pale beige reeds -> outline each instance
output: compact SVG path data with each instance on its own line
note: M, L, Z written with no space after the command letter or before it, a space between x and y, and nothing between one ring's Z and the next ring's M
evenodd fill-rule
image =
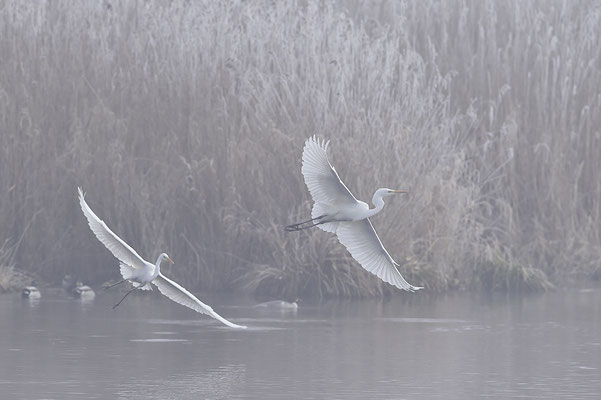
M549 1L437 1L407 2L359 1L329 6L317 1L199 2L82 2L67 0L43 2L0 1L0 184L5 190L0 206L0 239L20 240L14 260L18 266L55 281L73 271L85 281L98 282L117 276L114 258L92 237L76 203L76 186L82 185L92 208L117 232L149 260L166 250L177 263L168 273L191 288L245 290L284 296L382 295L392 290L358 266L332 236L320 231L285 234L282 227L310 215L310 200L300 173L302 142L313 133L331 139L331 157L344 180L359 198L368 201L378 186L410 188L410 196L393 198L373 223L410 282L433 291L467 287L522 288L514 276L538 276L541 269L554 281L593 271L601 260L601 211L600 64L601 11L593 2ZM489 283L489 276L499 276L501 284Z

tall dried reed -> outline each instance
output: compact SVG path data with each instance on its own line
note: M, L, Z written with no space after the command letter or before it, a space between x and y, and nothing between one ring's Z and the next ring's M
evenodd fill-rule
M282 226L309 216L310 200L299 171L303 140L314 133L332 140L331 157L343 179L359 198L369 200L377 185L411 189L411 196L393 199L373 223L410 282L435 290L460 287L520 288L520 276L539 276L541 269L557 281L573 274L591 272L600 257L601 182L595 177L600 168L599 102L600 10L591 3L562 0L541 2L441 1L406 2L366 1L333 5L316 1L200 2L80 2L69 0L34 2L3 0L0 4L0 185L6 191L0 204L0 238L18 242L14 261L18 266L57 282L64 273L75 273L84 280L98 282L117 275L115 261L90 234L76 202L76 186L83 185L90 205L112 228L149 260L166 250L177 262L169 273L193 288L252 291L273 296L382 295L392 290L359 267L331 235L318 231L284 234Z

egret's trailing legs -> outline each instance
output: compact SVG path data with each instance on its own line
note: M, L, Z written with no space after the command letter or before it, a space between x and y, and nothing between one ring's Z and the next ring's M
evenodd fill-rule
M128 295L132 292L137 289L137 287L133 287L135 288L130 289L119 302L112 307L112 309L114 309L119 306Z
M103 287L104 290L107 290L113 287L123 283L127 281L128 280L124 279L116 283L106 286Z
M286 226L285 229L287 232L298 231L320 225L321 224L325 223L325 221L320 221L310 225L306 226L303 227L302 225L318 220L319 220L325 217L325 215L324 215L305 221L290 225Z

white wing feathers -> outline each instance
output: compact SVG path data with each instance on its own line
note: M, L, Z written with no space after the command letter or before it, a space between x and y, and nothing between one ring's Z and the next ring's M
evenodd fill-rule
M90 228L96 236L114 256L120 260L124 264L132 267L136 269L141 268L145 265L146 261L139 256L137 252L115 234L108 227L90 208L85 201L84 194L80 188L78 188L79 199L82 210L88 221Z
M229 327L245 329L246 326L237 325L225 319L218 314L209 306L203 303L179 284L169 279L159 272L159 274L152 283L157 286L157 287L161 293L173 301L200 313L208 315L216 319Z
M301 171L304 177L305 182L311 194L314 201L331 205L355 204L358 201L340 179L334 167L330 164L327 155L327 147L330 142L320 141L314 136L306 140L303 152L302 161L302 167Z
M398 265L392 258L383 246L368 217L362 220L351 222L340 222L336 232L339 240L347 249L355 260L359 262L363 268L377 276L384 281L401 289L413 292L423 288L410 285L403 277L397 268Z

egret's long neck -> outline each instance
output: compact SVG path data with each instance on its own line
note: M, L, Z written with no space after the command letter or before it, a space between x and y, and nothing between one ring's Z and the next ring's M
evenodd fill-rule
M375 208L367 210L367 218L371 217L380 212L383 208L385 203L384 202L382 196L381 196L377 193L375 193L372 199L372 203L374 204Z
M160 257L159 257L156 262L155 267L152 278L153 278L153 280L157 277L160 271L160 266L163 261L164 260Z

